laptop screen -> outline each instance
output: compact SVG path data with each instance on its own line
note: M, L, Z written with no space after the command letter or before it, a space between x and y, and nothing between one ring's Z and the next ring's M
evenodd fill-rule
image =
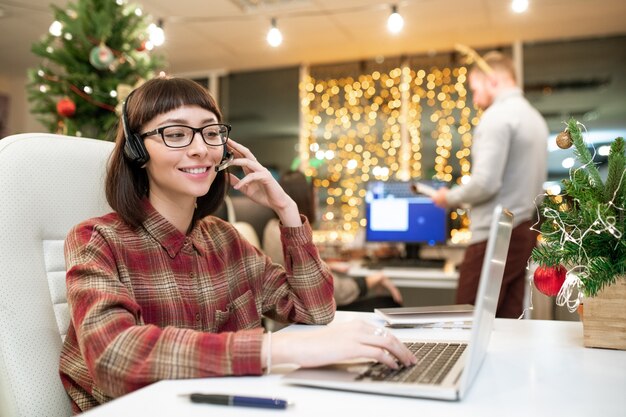
M479 370L485 355L493 327L497 306L512 230L513 214L507 210L498 205L494 210L489 237L482 267L479 288L477 293L472 332L469 344L468 356L462 382L460 388L461 398Z

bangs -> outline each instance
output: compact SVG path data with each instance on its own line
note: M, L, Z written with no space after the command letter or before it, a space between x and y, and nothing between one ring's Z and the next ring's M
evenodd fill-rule
M128 104L135 104L132 109L137 112L132 119L134 122L132 128L135 131L158 115L174 110L183 106L198 106L214 113L220 122L223 118L215 101L208 91L204 87L192 80L172 78L157 78L149 81L139 88L137 97Z

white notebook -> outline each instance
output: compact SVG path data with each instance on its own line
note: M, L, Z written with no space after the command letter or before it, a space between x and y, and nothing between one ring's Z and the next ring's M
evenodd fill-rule
M472 321L474 308L471 304L462 304L460 305L428 306L426 307L407 307L391 308L375 309L374 312L386 321L389 326L407 326L434 323Z

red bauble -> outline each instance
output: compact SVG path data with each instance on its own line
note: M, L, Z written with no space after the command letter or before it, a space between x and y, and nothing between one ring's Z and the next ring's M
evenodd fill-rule
M536 288L542 293L548 296L556 296L558 293L565 280L567 271L563 266L560 265L555 267L539 266L534 273L533 281Z
M76 110L76 104L72 100L66 97L57 102L56 106L57 112L60 116L65 117L71 117L75 114Z
M140 45L135 49L140 52L145 50L146 48L146 42L147 41L143 40Z

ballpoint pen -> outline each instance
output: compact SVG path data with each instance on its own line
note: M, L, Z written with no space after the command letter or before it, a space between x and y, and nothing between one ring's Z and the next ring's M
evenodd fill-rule
M220 405L249 407L277 409L285 409L293 403L283 399L273 398L256 397L222 394L212 394L192 393L190 394L180 394L180 396L189 397L192 402L197 403L203 403Z

